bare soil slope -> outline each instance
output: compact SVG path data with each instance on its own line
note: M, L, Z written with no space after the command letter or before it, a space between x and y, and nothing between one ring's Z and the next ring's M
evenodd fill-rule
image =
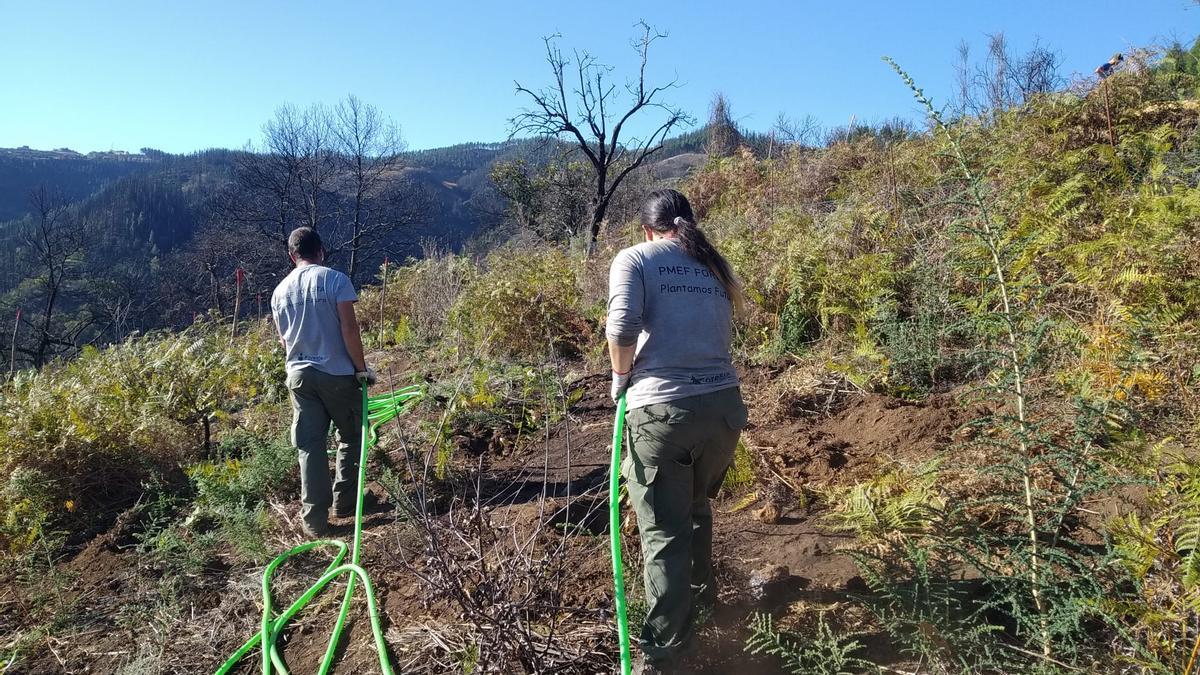
M870 477L898 458L919 461L945 447L970 414L945 395L914 403L872 394L841 394L827 414L763 414L755 399L756 389L770 381L771 373L751 372L745 378L752 417L744 439L755 459L757 483L717 502L715 551L722 588L721 605L702 631L688 668L697 673L774 673L778 664L743 654L747 619L753 611L782 611L797 601L831 603L862 587L853 562L838 550L847 539L822 527L820 506L806 506L791 490L779 493L779 484L799 488L845 484ZM115 530L94 540L62 568L76 612L89 618L87 629L51 634L22 672L137 672L139 662L175 663L170 672L209 672L258 628L260 567L231 569L219 561L186 576L182 588L161 587L162 573L136 554L133 537ZM458 463L484 469L477 489L498 529L513 533L543 524L580 533L563 549L571 559L562 604L590 613L600 630L610 621L612 592L607 530L607 474L612 418L606 377L590 375L574 386L585 389L563 422L524 442L460 433ZM411 570L421 569L410 531L396 509L370 515L364 534L364 565L374 580L395 664L410 670L422 667L416 637L465 620L458 604L432 596ZM295 620L282 643L287 661L296 673L312 671L323 653L341 592L330 592ZM339 672L373 672L378 667L362 602L355 605ZM283 606L317 578L328 560L323 554L302 558L284 570L276 583L277 606ZM296 504L274 506L277 524L267 545L282 551L303 541L296 524ZM635 525L629 515L623 528L632 601L641 596ZM166 653L152 656L139 642L147 630L172 631ZM591 649L611 664L616 643L611 633L594 635ZM19 621L29 598L13 598L4 605L7 621ZM779 517L764 523L756 513L769 500L779 505ZM183 599L183 612L171 612L157 598L174 594ZM754 572L774 574L767 594ZM238 672L255 672L257 660L248 657ZM591 660L576 672L595 672L597 661ZM372 484L370 489L386 501L382 487Z

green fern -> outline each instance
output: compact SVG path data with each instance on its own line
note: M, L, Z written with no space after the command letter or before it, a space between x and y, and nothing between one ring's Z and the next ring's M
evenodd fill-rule
M793 675L848 675L868 669L878 670L872 662L854 655L863 648L863 644L851 638L839 637L826 622L823 613L819 615L816 633L810 640L804 641L799 637L777 630L770 614L756 612L752 615L749 626L751 633L745 644L745 650L752 654L765 654L776 657L782 661L781 666L784 671Z
M832 511L826 516L836 529L855 533L859 538L872 539L893 533L914 533L928 531L945 502L938 491L938 462L934 460L911 469L901 467L884 473L866 482L858 483L848 488L826 490L824 501L830 505Z

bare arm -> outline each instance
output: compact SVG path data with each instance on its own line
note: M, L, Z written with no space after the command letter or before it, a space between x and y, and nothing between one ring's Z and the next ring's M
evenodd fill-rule
M279 325L277 317L272 316L272 320L276 330L279 343L283 349L286 355L288 348Z
M614 372L623 374L629 372L632 367L636 350L636 344L626 345L623 346L618 344L610 337L608 343L611 366Z
M337 309L340 321L342 336L348 353L352 363L357 372L366 371L366 364L359 326L355 315L354 304L351 300L337 303Z

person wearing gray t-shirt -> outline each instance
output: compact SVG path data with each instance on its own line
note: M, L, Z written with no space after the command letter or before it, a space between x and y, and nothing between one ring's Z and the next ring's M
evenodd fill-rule
M641 211L645 242L621 251L611 263L606 331L612 367L612 398L626 397L626 442L629 452L621 468L637 515L643 557L647 613L639 642L642 652L636 673L672 672L691 633L691 620L699 607L715 603L717 593L712 568L712 513L709 499L719 491L747 417L731 355L732 317L744 302L740 284L728 263L698 228L686 197L673 189L651 193Z
M362 388L374 382L374 373L366 367L361 338L354 310L357 295L348 276L324 265L324 252L319 235L313 229L301 226L289 234L288 247L295 269L276 286L271 297L272 314L286 355L287 386L293 406L292 443L297 448L301 479L301 524L307 535L318 538L329 535L328 517L353 516L356 507L358 464L361 440ZM336 429L338 442L335 477L330 479L327 452L327 439L331 423Z

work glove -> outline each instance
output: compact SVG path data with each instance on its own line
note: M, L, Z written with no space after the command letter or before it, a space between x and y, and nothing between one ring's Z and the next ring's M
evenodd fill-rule
M611 396L615 403L629 386L632 372L632 369L624 373L618 373L616 370L612 371L612 377Z
M355 372L355 377L361 385L371 386L377 382L377 377L375 371L369 367L364 371Z

